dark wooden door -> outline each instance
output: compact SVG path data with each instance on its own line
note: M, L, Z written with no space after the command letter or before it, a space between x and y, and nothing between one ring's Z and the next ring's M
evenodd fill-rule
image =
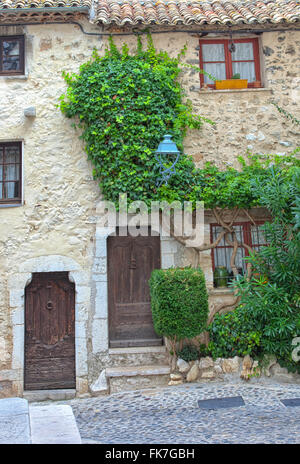
M162 345L162 339L155 333L153 325L150 301L149 281L152 270L156 268L160 268L160 240L159 236L138 237L124 236L110 236L108 239L108 293L109 315L109 335L111 347L142 346Z
M75 388L75 284L68 281L68 273L56 273L34 273L31 283L27 286L25 294L25 373L24 386L25 390Z

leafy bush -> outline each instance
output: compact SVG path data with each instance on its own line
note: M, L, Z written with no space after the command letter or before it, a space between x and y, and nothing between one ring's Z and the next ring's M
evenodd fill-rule
M189 268L179 269L158 270L154 270L151 275L150 281L151 305L154 327L157 334L168 337L172 342L175 351L175 342L185 338L192 338L198 335L205 329L208 315L208 297L206 288L204 275L201 269L195 269Z
M142 200L149 204L149 200L161 199L180 200L188 192L194 167L192 157L182 154L176 166L176 173L172 178L169 186L156 187L160 174L154 154L163 135L170 133L180 149L183 149L183 139L187 128L200 128L203 120L211 122L192 112L192 102L187 100L177 78L182 69L179 62L185 51L183 49L177 58L170 58L166 52L156 52L149 34L147 50L143 50L140 36L138 40L136 53L130 54L127 45L123 45L122 51L118 50L112 39L104 56L100 57L95 50L91 60L81 66L78 74L62 73L68 87L66 94L60 97L60 110L69 118L74 118L74 125L82 131L81 137L84 141L87 155L94 165L94 178L98 180L104 198L118 204L119 193L127 192L129 201Z
M180 358L187 362L199 359L199 352L195 345L188 344L183 347L182 350L178 351L177 354L178 358Z
M269 163L284 165L289 163L293 157L267 156L252 155L247 163L240 157L241 167L240 171L224 164L220 169L207 162L203 169L196 168L192 157L184 153L180 155L176 168L176 172L169 180L168 185L156 186L161 176L154 154L163 136L168 133L172 135L180 150L183 151L183 140L187 129L200 129L204 121L213 124L209 119L193 113L192 102L188 100L178 78L180 74L195 66L182 63L186 48L175 58L171 58L165 51L156 51L149 35L148 46L143 49L140 37L135 52L130 54L126 43L120 52L111 39L104 56L99 56L95 50L92 58L80 67L78 74L62 73L68 88L64 94L60 96L59 108L66 117L73 119L72 125L80 130L88 158L92 162L94 179L98 180L101 191L105 199L113 202L118 207L119 194L127 193L129 203L136 200L144 201L148 205L153 201L191 201L195 207L195 201L204 201L206 208L249 208L260 203L260 199L251 185L252 176L259 175L263 180ZM196 68L197 72L205 72Z
M242 354L249 354L254 357L258 356L271 355L275 356L280 364L293 372L300 371L300 363L292 360L292 339L300 335L300 235L299 220L300 206L299 202L300 194L300 167L294 167L288 172L281 172L275 167L271 167L264 183L253 179L253 185L260 197L261 204L269 209L274 221L265 224L264 231L268 246L262 248L245 259L251 263L254 275L249 282L245 279L234 282L241 298L240 302L241 306L229 314L216 316L209 328L211 339L210 348L213 355L226 357ZM264 278L255 278L257 273Z

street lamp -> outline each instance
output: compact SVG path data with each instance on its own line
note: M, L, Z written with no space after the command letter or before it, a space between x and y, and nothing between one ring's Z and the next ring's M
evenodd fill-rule
M167 134L164 137L162 142L160 142L158 147L155 153L155 157L159 164L159 171L160 177L159 177L156 185L159 187L164 183L166 186L168 183L168 181L171 176L176 173L175 166L178 161L180 155L180 151L178 149L176 144L171 140L171 135Z

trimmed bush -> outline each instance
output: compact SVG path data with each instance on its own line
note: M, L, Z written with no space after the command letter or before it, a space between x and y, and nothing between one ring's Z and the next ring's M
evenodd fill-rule
M158 270L154 270L151 275L150 281L151 305L154 327L158 335L165 336L171 340L175 349L174 344L178 341L185 338L192 338L198 335L204 331L206 327L208 315L208 297L206 288L204 275L201 269L184 268L182 269L174 268L176 269Z

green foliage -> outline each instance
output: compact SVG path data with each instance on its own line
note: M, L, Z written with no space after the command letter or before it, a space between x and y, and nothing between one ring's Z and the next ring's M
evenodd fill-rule
M275 355L280 364L293 372L300 371L300 363L292 360L292 339L300 335L300 231L299 224L300 168L295 166L285 172L274 166L269 169L264 183L259 183L257 179L253 179L253 187L257 190L262 205L267 207L272 215L273 221L264 225L264 233L268 243L268 247L262 247L259 252L251 254L247 259L252 265L254 275L250 281L244 279L234 282L241 297L240 302L241 306L229 314L217 316L208 329L211 336L211 351L214 356L231 356L241 353L246 353L256 357ZM257 273L264 278L256 278Z
M232 77L232 79L240 79L241 77L240 78L240 73L235 73Z
M120 52L111 39L105 54L102 58L94 51L92 59L81 66L78 74L62 73L68 86L66 94L60 97L60 109L66 116L74 120L73 126L81 131L81 137L84 141L87 154L94 166L93 175L97 179L104 198L118 204L119 194L127 192L128 201L142 200L149 205L151 201L193 201L204 201L206 208L218 207L223 208L248 208L260 204L260 199L252 185L253 176L263 180L268 174L266 170L271 162L284 168L295 161L295 157L257 156L249 156L247 160L240 158L241 166L239 170L229 167L220 169L208 162L203 169L196 169L191 156L181 154L176 169L176 174L171 177L167 185L157 188L157 181L160 175L154 153L164 134L170 133L180 149L183 149L183 139L188 128L200 129L203 122L213 123L209 119L192 113L192 102L187 100L178 80L180 72L188 68L195 69L199 72L205 72L191 65L181 63L186 47L179 54L177 58L170 58L166 52L156 52L150 36L148 36L148 46L144 51L139 37L135 54L130 54L126 43Z
M221 357L225 358L237 356L242 356L257 354L260 352L260 333L253 324L251 314L242 307L240 306L233 311L225 314L217 314L214 319L213 323L209 326L208 330L210 337L210 341L208 347L209 352L214 359Z
M293 115L281 107L275 102L273 102L271 103L275 106L279 113L280 113L284 116L289 120L295 124L299 125L300 124L300 120L299 120Z
M216 207L232 209L236 208L250 208L255 206L262 205L261 197L254 185L255 180L260 184L266 184L270 179L272 166L286 178L290 178L296 167L300 165L299 159L294 155L282 157L278 155L251 155L249 153L247 158L239 157L240 166L239 170L235 169L230 166L223 170L210 163L206 163L204 168L195 170L192 188L188 197L189 201L203 201L207 209Z
M151 305L154 327L158 335L166 336L175 342L185 338L192 338L198 335L205 329L208 315L208 297L206 288L204 275L201 269L195 269L189 268L179 269L158 270L154 270L151 275L150 281Z
M187 344L179 351L177 353L178 358L180 358L187 362L192 361L199 359L199 352L196 346L189 344Z

